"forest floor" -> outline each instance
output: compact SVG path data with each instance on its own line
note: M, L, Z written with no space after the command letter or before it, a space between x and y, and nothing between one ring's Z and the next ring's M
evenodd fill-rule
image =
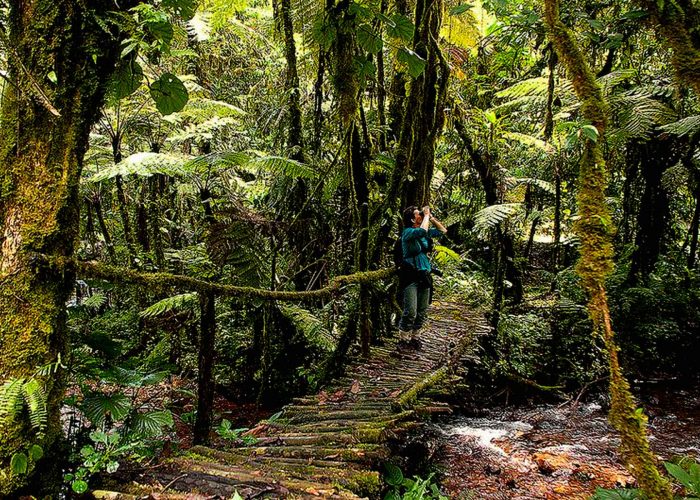
M451 498L492 500L559 499L588 499L597 487L610 488L633 486L635 482L622 465L618 452L619 438L607 422L606 399L603 394L580 403L499 406L482 409L469 416L452 417L440 425L444 442L440 454L440 468L445 471L443 485ZM646 386L637 391L638 398L649 418L649 432L652 449L663 461L682 456L700 457L700 391Z
M456 303L436 302L431 309L431 323L419 335L421 346L398 343L396 339L387 339L383 345L373 347L370 359L354 362L346 369L346 375L315 395L297 399L285 408L279 417L262 421L247 433L251 441L248 446L223 445L219 441L216 447L194 446L185 451L133 476L130 482L117 489L135 495L118 498L137 498L146 494L152 498L227 499L238 493L244 498L341 498L378 497L383 490L382 463L392 457L392 446L417 428L418 424L433 415L452 412L449 405L422 398L428 389L452 380L454 366L475 347L477 335L488 333L489 328L482 316Z

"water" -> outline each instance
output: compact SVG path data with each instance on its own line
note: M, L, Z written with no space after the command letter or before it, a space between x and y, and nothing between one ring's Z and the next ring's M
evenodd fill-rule
M619 440L616 433L607 422L605 400L575 405L546 405L522 407L495 407L479 411L479 417L456 416L440 425L444 441L440 462L446 472L443 483L452 498L493 500L508 499L586 499L592 494L597 486L608 488L634 485L634 480L622 465L617 451ZM680 455L700 456L700 394L678 391L655 390L641 398L649 419L650 440L653 451L663 460Z

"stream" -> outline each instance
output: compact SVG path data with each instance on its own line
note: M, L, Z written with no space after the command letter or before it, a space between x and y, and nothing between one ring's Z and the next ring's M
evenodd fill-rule
M588 499L598 486L605 488L634 486L634 481L622 465L617 449L620 440L607 422L605 397L599 396L588 401L561 405L498 406L480 410L469 415L453 416L438 425L443 441L438 460L439 467L445 471L442 483L450 498L483 500L518 499ZM663 460L686 455L700 458L700 391L664 390L658 387L650 387L636 395L649 417L649 432L652 449Z

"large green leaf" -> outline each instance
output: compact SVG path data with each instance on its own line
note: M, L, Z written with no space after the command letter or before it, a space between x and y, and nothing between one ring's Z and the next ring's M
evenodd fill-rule
M404 477L402 472L400 468L388 462L385 462L384 465L386 472L384 476L385 482L391 486L397 487L401 485L404 481Z
M156 105L156 107L161 114L166 115L182 110L186 104L189 97L188 92L185 86L179 78L171 73L163 73L160 78L152 83L150 87L150 93Z
M394 14L390 16L380 15L377 16L384 22L386 32L390 37L402 40L408 42L412 40L414 31L414 25L409 18L400 14Z
M28 459L25 453L19 452L12 455L10 464L12 472L17 475L21 475L26 473L28 469Z
M81 406L81 409L90 422L97 427L101 427L106 421L108 414L113 421L121 420L130 412L131 406L128 397L121 393L110 394L96 393L92 393L85 398Z
M186 20L191 19L195 15L197 8L197 0L163 0L162 5L164 8Z
M405 47L402 47L397 54L397 60L406 65L409 74L414 78L416 78L421 75L424 70L426 63L424 59L412 50Z
M134 60L131 60L122 62L117 69L112 79L111 92L113 99L118 100L127 97L135 92L141 85L144 75L141 66Z
M163 432L163 428L172 426L174 424L172 415L168 410L143 413L137 413L131 421L130 430L136 436L147 438L153 438L161 436Z
M359 26L357 30L357 40L360 47L366 52L373 54L379 53L383 46L383 42L380 36L377 35L370 24L366 23Z

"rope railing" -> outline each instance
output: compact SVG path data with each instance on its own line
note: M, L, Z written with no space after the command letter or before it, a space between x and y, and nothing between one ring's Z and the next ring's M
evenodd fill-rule
M275 301L308 301L325 298L330 298L341 293L344 286L358 284L366 284L391 277L396 273L395 269L388 268L371 271L359 272L347 275L342 275L332 278L326 286L319 289L304 291L291 291L273 290L244 286L220 284L188 276L162 272L143 272L121 267L108 265L92 261L82 261L60 257L51 257L43 255L38 255L40 260L54 267L64 269L73 269L81 276L108 281L115 283L126 283L146 286L150 289L159 289L178 288L192 291L213 293L219 296L246 298Z

